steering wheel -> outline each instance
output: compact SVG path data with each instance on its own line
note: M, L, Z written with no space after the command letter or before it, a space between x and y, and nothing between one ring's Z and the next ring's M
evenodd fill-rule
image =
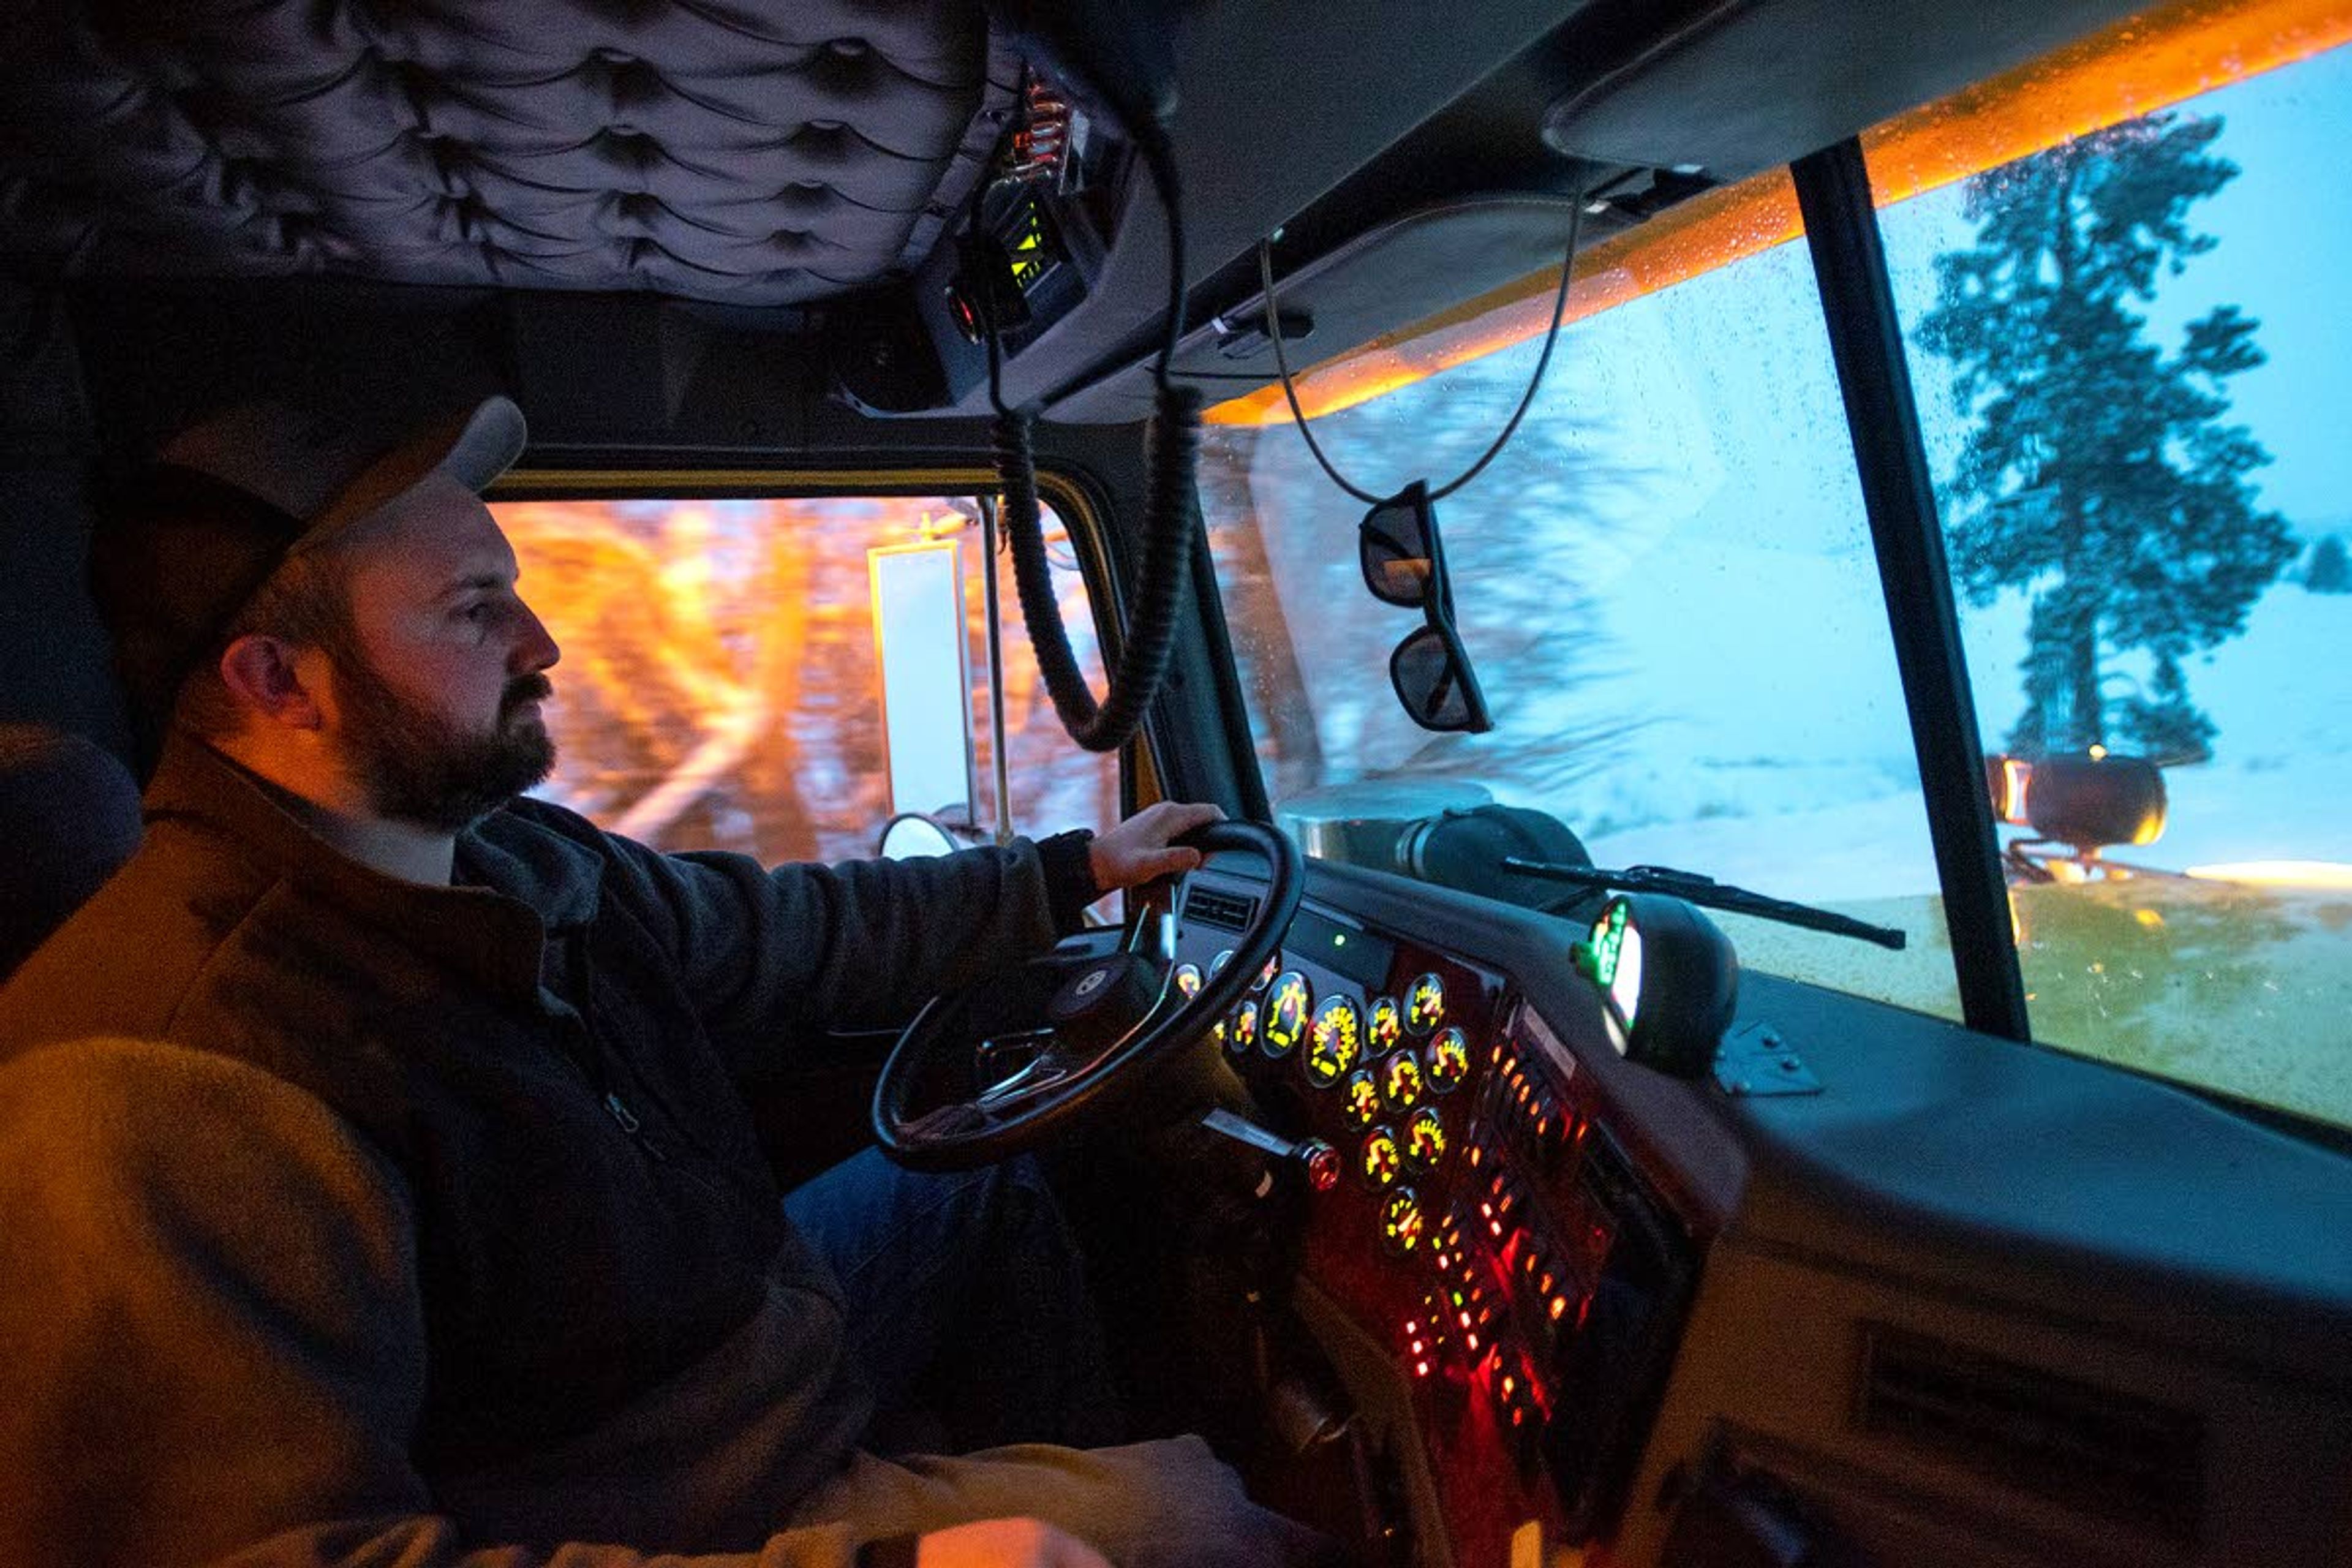
M1277 951L1299 901L1304 875L1299 850L1287 837L1254 822L1212 823L1176 840L1206 855L1245 850L1263 859L1268 873L1265 889L1234 942L1233 956L1187 997L1176 980L1175 927L1190 875L1150 883L1135 900L1118 951L1107 955L1075 938L1018 968L929 1002L906 1028L883 1068L873 1103L873 1129L885 1155L909 1168L936 1171L968 1169L1010 1158L1102 1112L1194 1042L1237 1002ZM919 1110L917 1098L943 1079L952 1087Z

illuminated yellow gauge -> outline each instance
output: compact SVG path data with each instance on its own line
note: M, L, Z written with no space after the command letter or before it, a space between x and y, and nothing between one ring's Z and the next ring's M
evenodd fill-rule
M1297 971L1285 972L1274 983L1273 989L1266 999L1261 1017L1259 1046L1264 1054L1276 1059L1286 1057L1298 1047L1307 1033L1312 993L1305 976Z
M1392 1255L1402 1257L1415 1252L1423 1240L1425 1221L1416 1196L1410 1189L1399 1189L1386 1199L1381 1207L1381 1232L1384 1245Z
M1420 1101L1423 1095L1424 1080L1422 1064L1414 1052L1408 1047L1383 1058L1379 1067L1380 1085L1384 1100L1391 1109L1410 1109Z
M1431 1090L1440 1094L1449 1093L1464 1082L1469 1072L1470 1054L1466 1037L1461 1028L1449 1026L1438 1034L1429 1049L1426 1077Z
M1258 1041L1260 1016L1259 1003L1245 999L1235 1009L1231 1018L1227 1045L1235 1055L1246 1055Z
M1373 1073L1367 1069L1354 1072L1349 1076L1342 1089L1343 1110L1349 1121L1359 1128L1369 1128L1378 1121L1383 1108L1377 1081Z
M1370 1050L1376 1054L1386 1052L1399 1044L1402 1038L1403 1022L1402 1008L1394 997L1383 994L1374 999L1370 1005L1368 1037Z
M1328 1088L1337 1083L1361 1060L1363 1052L1361 1021L1356 1002L1341 994L1327 998L1313 1018L1302 1066L1308 1080L1314 1087Z
M1443 1023L1445 1011L1445 995L1443 982L1436 973L1424 973L1414 981L1407 995L1404 1011L1404 1026L1414 1037L1426 1037Z
M1186 963L1178 965L1174 973L1175 986L1182 996L1188 999L1197 995L1202 984L1202 971L1195 965Z
M1433 1107L1424 1107L1414 1112L1408 1121L1402 1135L1402 1152L1406 1164L1414 1171L1425 1174L1436 1169L1444 1157L1448 1142L1439 1112Z
M1360 1157L1359 1170L1367 1184L1376 1189L1391 1186L1400 1179L1402 1163L1402 1150L1393 1132L1386 1126L1373 1128L1365 1140Z

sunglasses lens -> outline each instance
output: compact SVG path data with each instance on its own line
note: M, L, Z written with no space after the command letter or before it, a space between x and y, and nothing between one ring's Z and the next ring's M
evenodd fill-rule
M1442 635L1433 626L1423 626L1400 643L1390 662L1392 683L1399 697L1417 724L1434 731L1457 731L1471 728L1473 716L1468 687Z
M1375 507L1360 526L1360 559L1366 584L1378 598L1392 605L1410 607L1421 604L1433 573L1425 533L1418 510L1408 501L1390 501Z

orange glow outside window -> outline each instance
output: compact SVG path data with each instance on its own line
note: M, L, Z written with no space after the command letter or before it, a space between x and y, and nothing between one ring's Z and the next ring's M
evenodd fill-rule
M2080 136L2301 60L2352 40L2352 10L2340 0L2192 0L2134 16L2029 63L1884 123L1861 137L1877 205L1889 206ZM1685 202L1590 249L1578 258L1564 325L1689 279L1801 236L1792 180L1777 169ZM1354 406L1538 336L1548 326L1559 274L1548 268L1300 373L1296 381L1300 405L1309 418ZM1292 417L1279 383L1210 408L1204 417L1211 424L1254 426L1286 423Z

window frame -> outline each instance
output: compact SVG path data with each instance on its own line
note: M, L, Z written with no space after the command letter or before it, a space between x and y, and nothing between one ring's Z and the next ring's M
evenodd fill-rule
M1002 483L993 468L966 464L856 468L731 467L581 467L532 463L527 459L496 479L482 496L488 504L644 500L801 500L834 498L972 496L1003 505ZM1058 515L1076 552L1105 668L1116 668L1126 609L1103 498L1079 475L1040 465L1036 477L1039 495ZM1160 781L1167 778L1160 725L1149 721L1117 752L1119 811L1122 816L1160 797ZM1002 605L999 612L1008 635L1026 635L1017 601Z

